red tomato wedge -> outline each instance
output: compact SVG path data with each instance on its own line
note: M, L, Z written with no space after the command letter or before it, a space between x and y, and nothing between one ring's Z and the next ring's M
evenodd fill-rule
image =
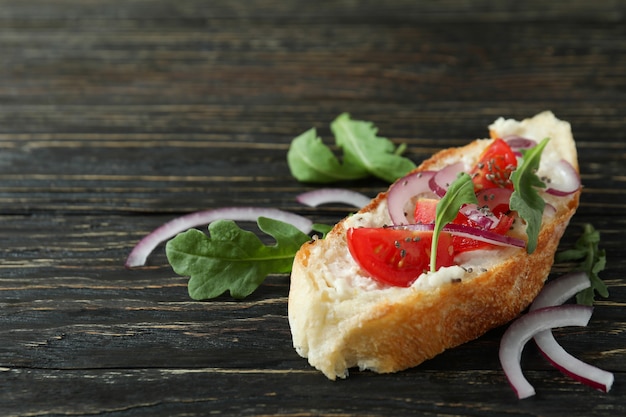
M434 224L436 217L436 207L439 201L440 200L428 198L424 198L418 200L415 205L414 216L415 223L420 224ZM459 213L454 221L454 222L459 224L463 224L463 220L467 218L463 214Z
M347 231L347 240L349 251L359 266L378 282L394 286L409 287L422 273L430 270L430 260L433 232L388 228L352 228ZM509 177L517 167L517 156L505 141L498 138L484 150L475 166L470 172L474 185L474 189L483 199L485 205L491 208L497 223L487 223L481 222L482 226L476 222L484 219L469 216L460 211L452 223L485 230L502 235L507 233L513 222L513 218L508 214L510 193L513 187ZM439 236L437 251L436 268L454 265L454 256L460 253L473 250L493 247L493 244L466 237L454 235L442 230ZM421 199L416 202L414 213L415 224L435 224L437 199Z
M408 287L424 272L429 270L430 255L433 235L432 231L415 231L403 229L379 228L350 228L347 232L348 247L352 256L361 268L377 281L394 286ZM453 265L452 236L444 231L439 237L437 253L437 268Z
M433 199L419 199L416 203L414 218L416 223L421 224L432 224L435 222L436 206L439 200ZM467 251L495 247L495 245L485 242L476 240L468 237L452 236L452 242L455 255ZM512 225L514 219L506 214L499 212L497 225L488 231L502 235L505 235ZM460 212L451 223L477 228L482 228L465 215Z
M427 198L419 199L416 203L414 213L414 217L415 223L420 224L430 224L435 223L436 213L436 206L439 200L435 199Z
M476 166L470 172L477 192L484 189L493 188L505 188L512 189L513 187L510 178L511 173L517 168L517 157L509 145L503 140L498 138L483 151Z
M477 240L467 237L457 236L453 236L453 246L456 254L473 250L495 248L496 245L486 242ZM514 220L512 217L505 215L501 215L498 224L493 228L488 231L501 235L505 235L511 227ZM467 219L467 223L457 223L456 219L454 223L460 224L464 224L472 226L471 220Z

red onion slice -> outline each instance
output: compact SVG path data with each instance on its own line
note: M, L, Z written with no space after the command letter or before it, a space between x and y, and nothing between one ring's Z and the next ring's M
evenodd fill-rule
M465 237L499 246L504 246L520 248L524 248L526 244L524 240L505 235L502 235L486 230L479 229L464 225L454 224L449 224L444 226L443 230L455 236ZM434 231L434 224L408 224L406 225L397 225L391 227L402 229L421 231Z
M541 353L558 369L565 374L595 389L605 392L610 390L614 381L614 374L588 364L576 358L567 352L556 340L550 329L538 333L533 337ZM560 305L580 291L591 286L588 275L582 271L568 274L549 282L542 290L530 307L530 311L552 306Z
M410 174L396 181L390 188L387 195L388 212L394 225L412 224L412 221L406 217L414 212L407 213L409 204L413 198L422 195L432 196L433 194L429 185L429 181L435 173L435 171L423 171Z
M535 394L535 390L524 376L521 367L521 357L524 346L534 335L542 331L564 326L586 326L592 314L592 308L580 305L562 305L562 306L542 308L523 315L512 323L505 332L502 338L499 351L499 357L502 367L509 382L519 399L527 398Z
M460 208L459 212L466 216L470 220L476 224L480 227L486 230L491 229L499 223L499 219L493 215L490 211L482 209L478 206L474 204L467 204Z
M546 283L542 290L535 299L529 308L530 311L537 310L542 308L560 305L572 297L580 291L590 286L590 280L588 276L585 272L572 272Z
M530 139L516 135L509 135L502 138L513 150L528 149L536 146L537 142L531 139Z
M340 203L350 205L358 208L362 208L369 203L371 199L365 195L351 190L338 188L323 188L299 194L295 199L300 203L312 207L316 207L323 204L332 203Z
M581 186L580 176L578 172L569 162L564 159L559 160L551 169L551 177L546 180L546 188L545 192L552 195L561 197L569 195L579 190Z
M255 221L260 217L266 217L290 223L304 233L309 233L312 229L312 222L305 217L281 210L271 208L253 207L228 207L224 208L195 212L175 218L165 223L147 235L133 248L126 261L125 266L131 268L145 265L148 256L159 244L174 237L178 234L192 228L206 225L214 221L223 219L228 220Z
M578 359L567 352L555 339L553 333L549 330L544 330L533 336L534 340L542 354L550 361L552 365L568 376L597 390L607 392L610 390L614 381L614 375L610 372L598 368L588 364Z
M436 172L429 180L429 185L431 189L437 196L442 197L446 192L452 182L457 178L460 173L465 171L465 165L461 162L457 162L449 165Z
M507 246L512 247L523 248L527 245L524 240L506 235L502 235L486 230L479 229L463 225L455 224L448 224L442 229L445 231L457 236L465 237L484 242L500 246Z

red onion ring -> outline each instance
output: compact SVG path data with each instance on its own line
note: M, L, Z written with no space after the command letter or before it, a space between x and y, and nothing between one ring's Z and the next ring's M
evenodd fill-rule
M494 216L491 212L483 210L478 206L474 204L467 204L460 208L459 212L466 216L470 220L475 223L481 228L485 230L491 229L499 223L499 219Z
M520 400L535 395L535 390L524 376L521 367L521 354L526 343L537 333L554 328L569 326L586 326L591 316L593 308L580 305L563 305L555 307L548 307L532 311L522 316L513 322L505 332L502 338L499 351L499 357L502 367L509 382Z
M332 203L340 203L350 205L359 208L361 208L370 203L371 199L365 195L351 190L338 188L323 188L303 193L296 196L296 200L300 203L312 207L316 207L323 204Z
M572 272L546 283L529 308L530 311L537 310L543 308L560 305L580 291L590 286L590 280L587 274L583 272Z
M454 224L449 224L443 227L443 231L447 232L455 236L465 237L499 246L506 246L511 247L524 248L526 244L524 240L505 235L501 235L493 232L464 225ZM390 226L394 228L421 231L434 231L434 224L408 224L406 225L402 225Z
M595 389L605 392L609 392L615 379L613 374L583 362L568 353L556 340L551 330L544 330L533 336L534 340L542 354L558 369L565 374ZM530 311L552 306L560 305L580 291L587 288L591 285L588 275L582 271L568 274L549 282L542 290L530 307Z
M412 173L396 181L390 188L387 195L388 212L394 225L408 224L412 222L407 217L409 213L406 212L407 204L415 197L421 195L432 195L432 191L429 185L429 181L435 173L435 171L422 171Z
M507 246L512 247L523 248L527 245L524 240L506 235L502 235L489 231L458 224L449 224L444 226L443 230L457 236L470 238L476 240L500 246Z
M465 165L461 162L457 162L449 165L436 172L429 180L429 185L431 189L437 196L442 197L444 196L451 183L455 180L460 173L465 171Z
M533 148L537 144L534 140L523 137L516 135L508 135L502 138L513 150L525 149Z
M555 339L553 333L549 330L544 330L533 336L534 340L542 354L549 360L552 365L568 376L597 390L604 392L609 392L614 381L614 375L610 372L608 372L588 364L578 359L567 352Z
M293 225L304 233L309 233L312 229L312 222L305 217L281 210L271 208L253 207L228 207L217 209L194 212L168 221L141 239L132 250L125 263L126 268L131 268L145 265L148 256L159 244L191 228L202 226L220 219L246 221L255 221L260 217L266 217L286 222Z
M580 176L578 172L569 162L564 159L562 159L555 164L551 170L552 173L550 178L546 180L546 187L545 192L552 195L561 197L569 195L579 190L581 186Z

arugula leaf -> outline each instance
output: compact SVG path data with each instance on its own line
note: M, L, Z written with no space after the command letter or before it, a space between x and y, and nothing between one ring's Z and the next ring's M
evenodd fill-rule
M591 306L593 304L596 293L605 298L609 296L608 289L598 274L606 267L606 254L605 250L599 248L600 234L591 224L585 224L583 228L583 232L576 242L574 248L557 253L555 260L558 262L567 262L580 261L578 268L586 273L589 277L591 283L590 287L579 292L576 297L578 303Z
M294 256L302 244L310 240L310 237L288 223L259 216L257 223L261 231L273 237L276 242L274 246L265 246L253 232L240 229L232 220L218 220L209 225L210 237L198 230L192 229L180 234L166 244L166 253L169 263L177 274L190 277L188 288L191 299L202 300L217 297L228 290L233 298L241 299L252 293L270 273L287 273L291 271Z
M331 129L335 136L337 145L344 150L344 163L352 165L359 165L372 175L390 182L402 177L417 166L412 161L397 154L395 145L389 139L377 136L378 129L370 122L352 120L347 113L343 113L332 122ZM397 149L403 150L404 146Z
M431 272L436 271L436 265L437 251L439 236L445 225L453 221L458 214L461 207L465 204L478 204L474 189L474 185L469 174L462 172L450 185L446 193L437 204L436 208L435 221L431 250L430 266Z
M510 198L510 208L518 212L518 215L527 223L526 232L528 237L527 248L527 253L532 253L536 248L539 233L541 225L545 202L535 188L545 188L545 184L536 174L540 162L541 154L550 139L546 138L536 146L528 150L522 150L522 159L521 163L518 167L511 175L511 180L515 189Z
M305 182L310 182L327 183L345 180L350 180L362 178L368 175L367 171L358 165L347 163L341 164L330 149L322 141L317 135L316 130L312 128L295 138L292 142L287 154L287 159L290 170L293 176L300 181Z
M392 182L405 175L416 166L410 159L400 156L406 146L396 147L390 140L377 136L377 129L369 122L352 120L349 114L343 113L336 118L331 124L331 129L335 137L335 143L343 152L343 158L341 162L317 135L315 129L311 129L298 136L292 142L286 157L292 175L301 182L308 182L327 183L336 181L360 179L371 175Z

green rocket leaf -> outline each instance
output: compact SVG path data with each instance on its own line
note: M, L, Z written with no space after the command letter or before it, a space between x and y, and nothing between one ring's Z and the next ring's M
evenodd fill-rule
M191 298L196 300L211 299L229 291L233 298L244 298L253 292L270 273L290 273L295 254L302 244L310 240L309 236L303 233L290 224L268 218L260 217L257 222L260 229L275 239L275 245L267 246L253 232L242 230L231 220L218 220L209 225L210 237L198 230L192 229L180 234L166 244L166 254L169 262L177 274L190 277L188 289Z

